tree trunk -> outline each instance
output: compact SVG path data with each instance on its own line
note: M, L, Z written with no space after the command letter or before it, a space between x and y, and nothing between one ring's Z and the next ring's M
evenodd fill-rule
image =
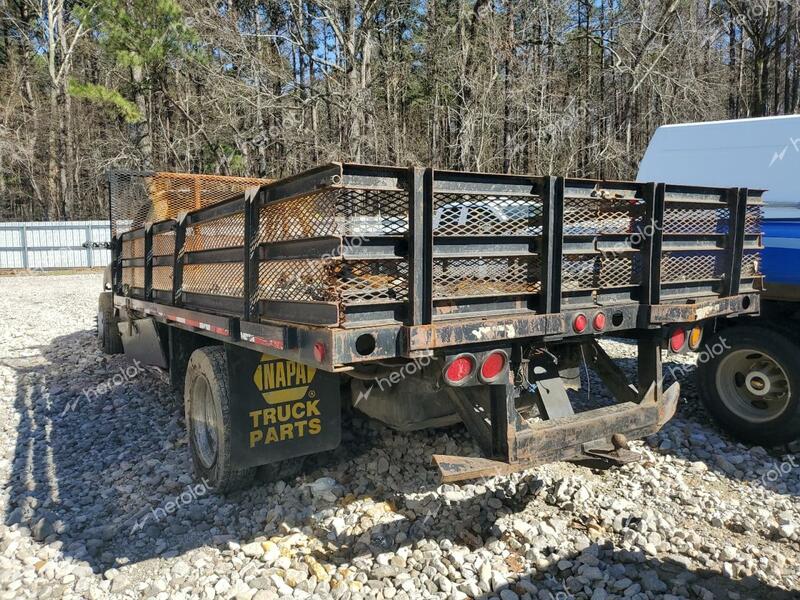
M134 141L139 153L140 159L140 166L144 169L154 169L154 158L152 137L151 120L152 116L143 86L144 84L144 75L142 66L135 65L131 67L131 74L135 87L134 100L141 116L141 121L133 127L134 135Z

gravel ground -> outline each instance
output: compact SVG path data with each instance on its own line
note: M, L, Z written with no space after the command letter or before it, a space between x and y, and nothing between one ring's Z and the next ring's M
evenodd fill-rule
M92 333L100 275L0 277L0 482L0 598L228 598L263 600L277 598L534 598L544 600L631 598L771 599L800 597L800 456L738 445L708 422L687 375L678 416L658 435L632 445L645 456L641 463L604 471L563 463L470 484L438 486L428 460L432 453L477 452L461 427L410 434L393 433L379 424L354 416L341 449L315 461L301 477L216 498L192 478L182 411L161 374L138 370L127 358L103 356ZM634 368L635 347L608 341L604 347L629 371ZM692 369L689 357L667 367Z

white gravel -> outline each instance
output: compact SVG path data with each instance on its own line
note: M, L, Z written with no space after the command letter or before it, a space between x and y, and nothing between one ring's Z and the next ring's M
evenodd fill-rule
M192 478L181 408L160 374L137 371L126 357L102 355L93 332L99 274L0 278L0 579L0 598L230 598L260 600L278 598L485 598L549 600L631 598L771 599L800 597L800 457L737 444L709 423L687 378L679 414L660 435L632 445L646 456L641 463L602 472L571 464L553 464L520 474L463 485L437 486L429 455L477 451L461 427L410 434L393 433L378 424L354 417L341 448L313 463L302 477L221 497L212 496ZM630 372L634 367L634 345L608 341L604 346Z

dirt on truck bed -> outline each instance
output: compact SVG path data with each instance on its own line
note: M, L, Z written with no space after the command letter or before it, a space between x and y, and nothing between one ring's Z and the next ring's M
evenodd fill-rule
M340 449L309 462L302 476L216 497L192 477L181 403L170 390L164 375L121 356L105 356L97 346L94 325L101 274L5 278L0 292L0 598L229 598L262 600L276 598L522 598L547 599L797 598L800 587L800 460L796 448L770 452L737 444L711 425L694 393L690 357L673 357L665 366L667 382L679 376L685 392L677 415L661 433L631 446L645 455L643 462L606 471L562 463L462 485L438 485L428 458L432 454L478 454L462 427L401 434L353 414ZM629 371L635 369L635 345L605 340L602 346ZM598 380L577 394L604 394Z

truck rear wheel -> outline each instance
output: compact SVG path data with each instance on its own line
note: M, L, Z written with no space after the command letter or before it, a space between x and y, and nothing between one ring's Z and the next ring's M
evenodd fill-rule
M723 428L742 441L768 446L783 445L800 437L800 348L779 332L763 327L747 325L724 330L713 337L706 346L710 359L698 365L698 389L707 409ZM723 348L723 352L716 352L714 348Z
M245 487L253 481L256 468L237 468L231 461L231 400L229 388L227 356L223 346L210 346L195 350L189 359L185 382L185 411L189 442L195 472L213 491L226 492Z
M122 338L118 328L113 301L113 293L109 291L100 292L99 298L97 320L97 335L104 353L109 354L121 354L123 350Z

